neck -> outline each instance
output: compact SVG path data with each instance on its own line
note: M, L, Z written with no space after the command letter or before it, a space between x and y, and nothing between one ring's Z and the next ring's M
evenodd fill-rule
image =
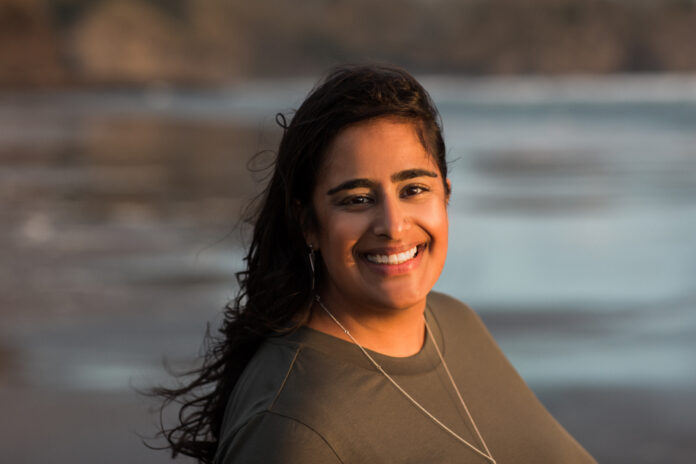
M329 311L343 327L350 332L355 341L365 348L386 355L394 357L405 357L414 355L420 351L424 343L425 329L423 314L425 307L425 299L407 308L362 308L358 310L347 302L339 298L322 295L321 302L324 307L316 302L313 306L308 326L314 329L335 337L354 342L328 313Z

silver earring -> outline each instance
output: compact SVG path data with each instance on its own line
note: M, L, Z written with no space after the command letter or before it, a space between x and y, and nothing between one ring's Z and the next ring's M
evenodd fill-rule
M316 259L314 250L312 245L308 244L309 251L308 252L308 256L310 265L311 273L311 290L313 291L315 287L315 261Z

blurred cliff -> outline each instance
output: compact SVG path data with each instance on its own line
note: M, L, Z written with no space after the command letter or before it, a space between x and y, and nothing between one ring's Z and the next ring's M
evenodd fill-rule
M136 85L164 83L176 85L213 85L244 77L313 74L334 63L370 59L398 63L416 72L497 73L595 73L696 70L696 0L463 0L308 0L304 2L220 0L0 0L0 87L42 87L88 85Z

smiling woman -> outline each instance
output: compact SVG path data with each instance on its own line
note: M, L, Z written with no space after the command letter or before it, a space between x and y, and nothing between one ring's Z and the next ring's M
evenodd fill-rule
M446 258L448 221L446 208L448 184L418 136L418 126L409 120L381 117L352 125L338 134L328 149L320 171L312 200L317 224L306 229L305 234L310 247L321 252L326 278L318 292L322 300L331 305L333 312L367 348L395 356L407 356L418 352L422 348L424 327L422 321L425 299L441 273ZM308 326L339 337L347 336L323 311L312 313ZM372 325L379 327L377 333L370 330Z
M426 91L406 71L385 67L342 67L329 74L309 95L289 123L278 117L284 132L271 178L255 216L252 242L246 259L247 269L238 275L240 290L234 302L228 306L220 337L211 341L208 353L190 383L179 389L157 389L167 403L182 402L179 425L162 431L174 455L182 453L206 463L359 463L374 462L541 463L593 464L594 460L547 412L506 359L478 317L463 303L431 291L443 268L447 252L449 183L439 116Z

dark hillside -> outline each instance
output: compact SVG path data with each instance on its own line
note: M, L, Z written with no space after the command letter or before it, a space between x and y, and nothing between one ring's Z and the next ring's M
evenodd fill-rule
M0 86L68 85L140 85L165 82L182 85L211 85L242 77L313 74L331 64L348 61L380 60L400 64L418 72L451 72L471 74L508 73L596 73L660 71L696 71L696 2L692 0L641 1L597 0L431 0L310 0L299 2L260 0L249 2L238 0L0 0Z

